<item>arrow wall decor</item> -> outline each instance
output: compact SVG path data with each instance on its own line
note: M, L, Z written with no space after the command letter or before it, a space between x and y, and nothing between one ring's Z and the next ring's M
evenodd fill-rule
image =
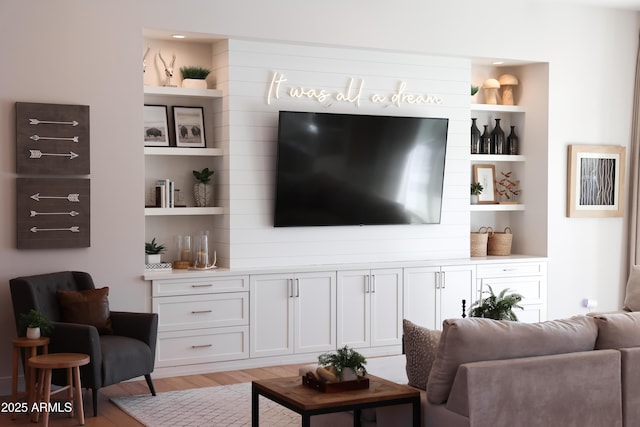
M44 140L51 140L66 141L70 141L76 143L80 140L78 136L68 137L48 137L36 135L32 135L31 137L30 135L30 139L35 141Z
M40 201L42 199L65 199L69 201L70 202L79 202L79 194L77 193L71 193L66 196L41 196L40 193L36 193L32 195L31 194L30 198L36 201Z
M73 120L75 121L59 121L41 120L34 118L29 118L29 125L48 124L65 125L78 126L80 122Z
M42 151L38 150L30 150L30 158L33 159L39 159L43 157L44 156L48 156L69 157L70 161L71 160L76 158L80 156L71 150L69 153L43 153Z

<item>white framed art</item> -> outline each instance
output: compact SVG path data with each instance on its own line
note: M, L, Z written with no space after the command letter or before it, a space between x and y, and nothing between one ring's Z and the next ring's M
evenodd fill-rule
M169 140L167 108L165 105L144 105L143 116L143 140L145 146L169 146Z
M205 147L205 133L203 115L203 107L184 107L174 106L173 111L176 139L176 147Z

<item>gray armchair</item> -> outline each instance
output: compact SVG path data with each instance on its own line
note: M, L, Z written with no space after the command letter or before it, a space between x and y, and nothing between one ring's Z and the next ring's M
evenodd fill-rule
M92 389L94 416L98 414L98 389L143 375L152 395L156 395L151 376L154 366L157 335L158 317L156 313L136 313L111 311L110 315L112 334L99 334L97 328L91 325L62 322L61 310L58 300L57 291L78 291L95 289L94 283L89 273L69 271L10 279L10 286L15 319L18 328L20 314L35 309L39 310L55 323L50 339L49 349L50 353L69 352L89 354L91 363L81 368L81 379L83 387ZM54 372L52 382L57 385L66 385L66 375L62 372Z

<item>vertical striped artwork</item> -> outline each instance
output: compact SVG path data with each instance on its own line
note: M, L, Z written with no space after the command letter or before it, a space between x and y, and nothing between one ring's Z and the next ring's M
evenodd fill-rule
M616 158L581 158L580 177L580 199L579 204L584 206L586 205L609 206L615 204L615 196L616 192L615 183Z

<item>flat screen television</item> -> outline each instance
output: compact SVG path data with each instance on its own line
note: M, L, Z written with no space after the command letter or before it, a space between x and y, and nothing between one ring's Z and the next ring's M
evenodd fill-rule
M274 227L369 225L414 224L440 224L448 124L448 118L436 118L385 116L307 112L279 111Z

